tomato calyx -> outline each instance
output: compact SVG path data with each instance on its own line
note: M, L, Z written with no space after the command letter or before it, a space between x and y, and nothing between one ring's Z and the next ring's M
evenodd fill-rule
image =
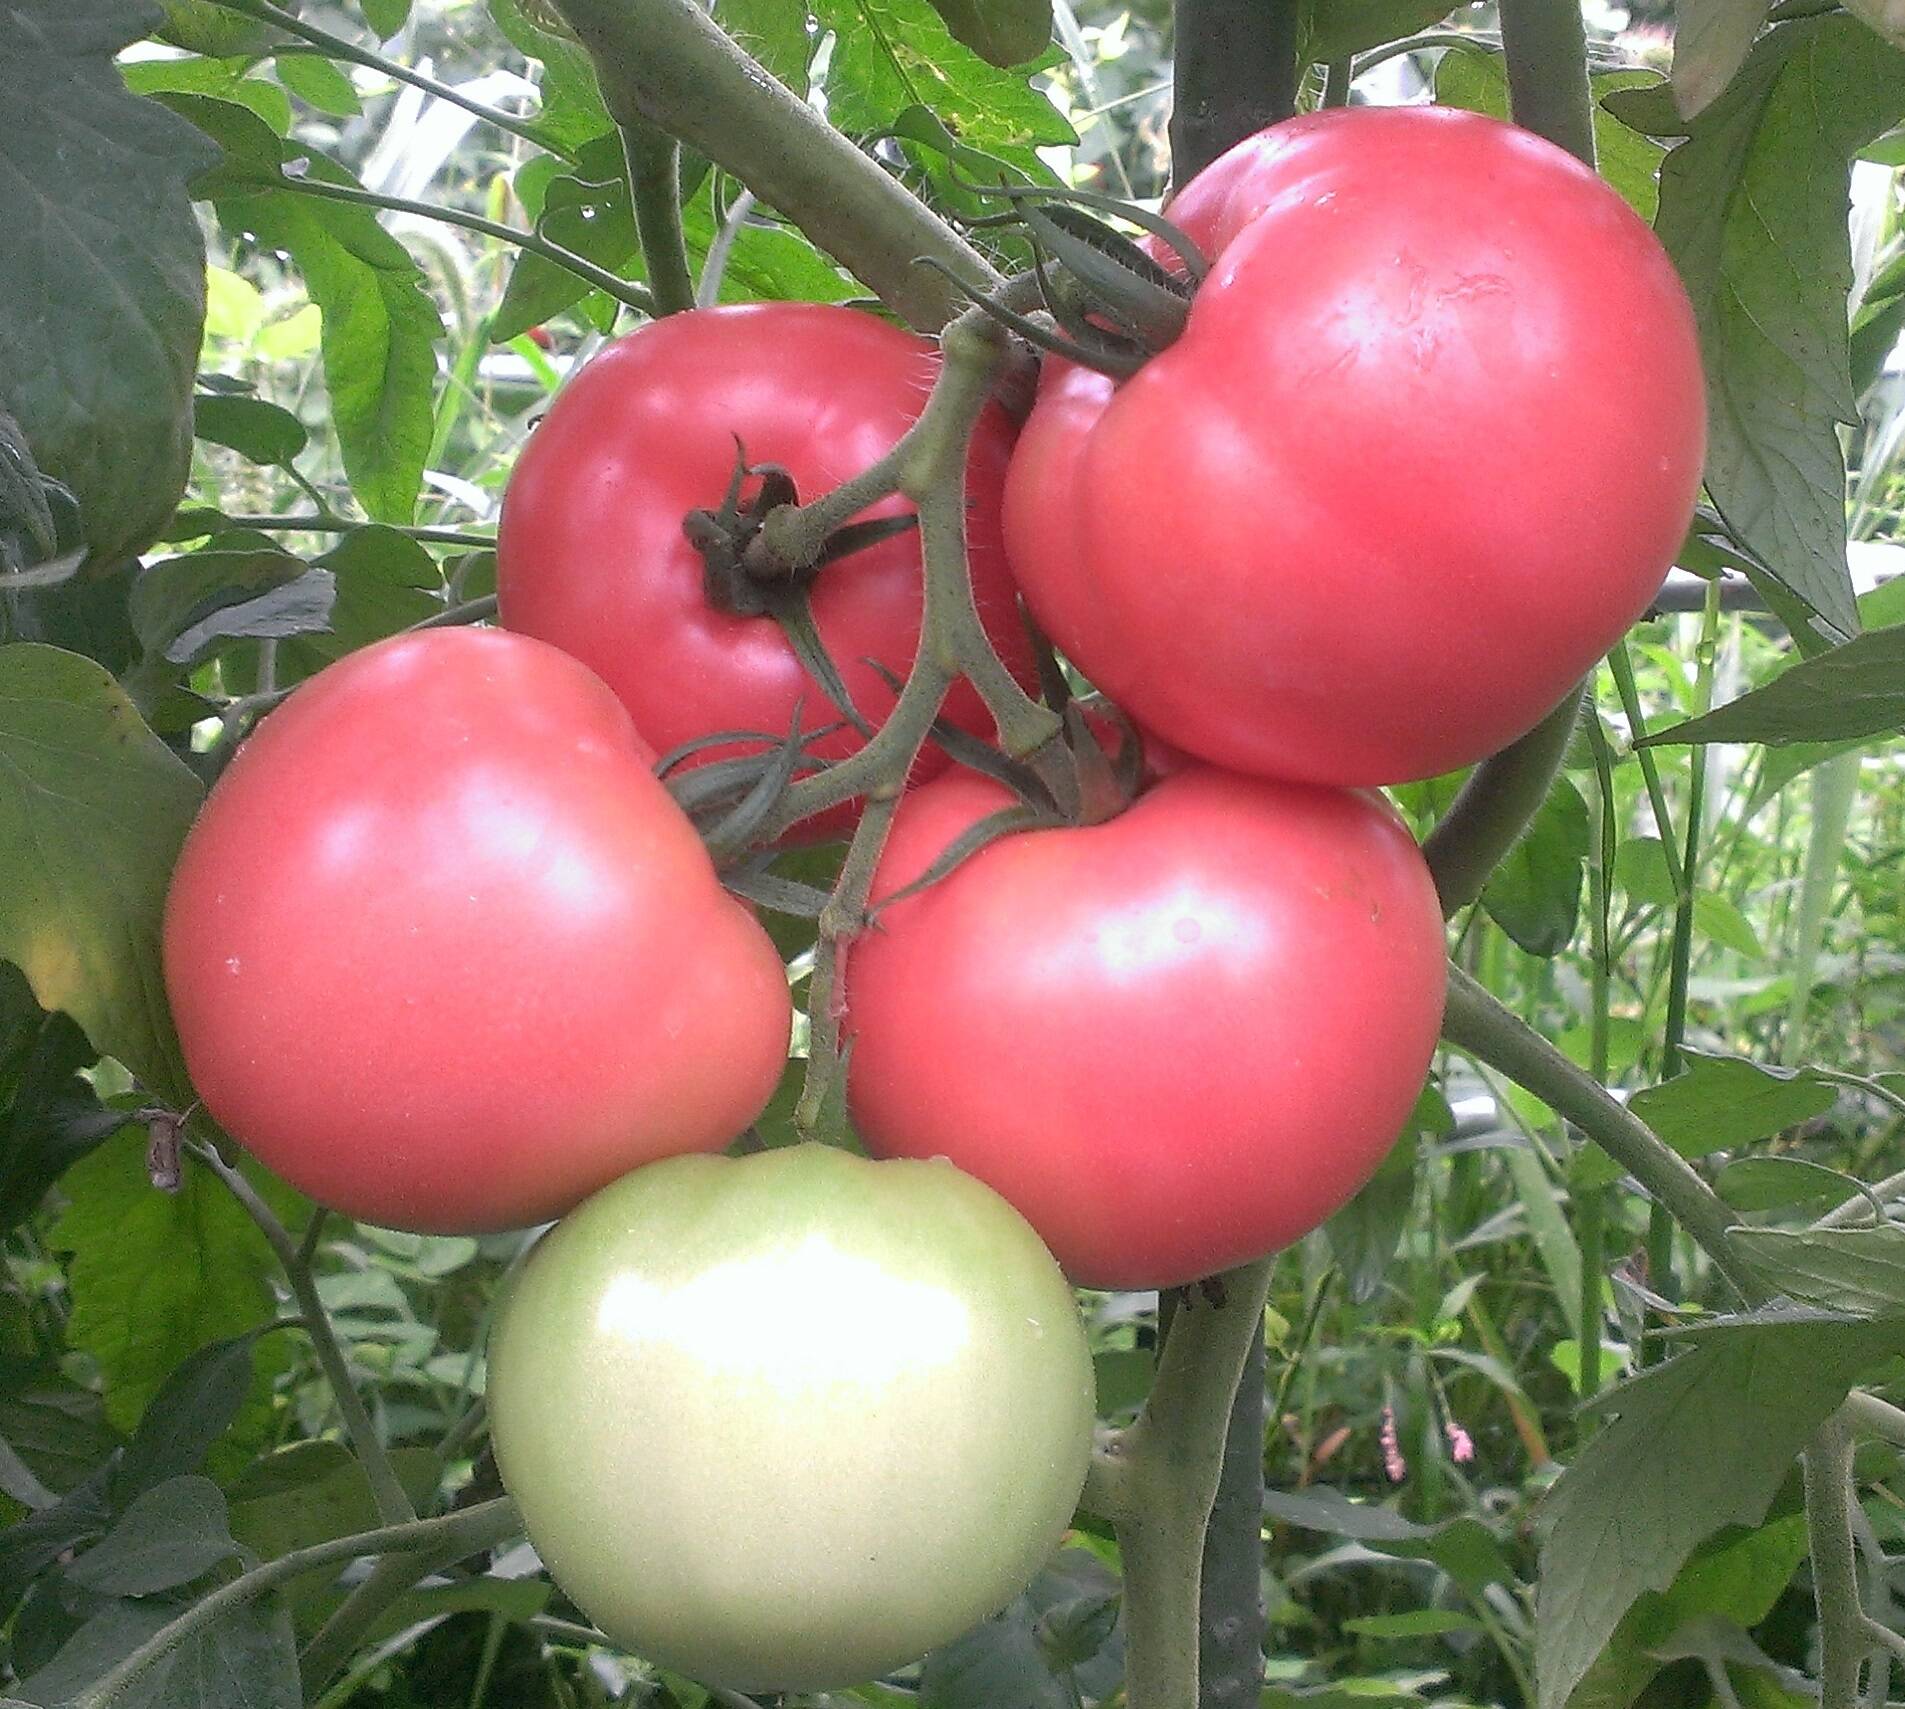
M713 606L732 615L784 617L794 600L827 565L918 526L913 514L849 522L827 535L818 553L806 561L791 561L773 549L764 530L769 515L784 506L799 506L800 496L794 478L784 466L769 462L750 464L743 442L736 436L736 459L726 492L717 508L691 510L683 519L683 534L702 557L704 593ZM759 482L750 495L745 492L750 481Z
M1145 208L1096 193L1039 184L962 185L977 195L1005 197L1012 210L973 224L1016 223L1023 225L1037 258L1031 275L1051 327L993 298L961 288L982 311L1047 351L1124 380L1183 334L1195 290L1207 274L1207 263L1197 245L1177 226ZM1168 267L1093 209L1140 226L1159 240L1178 263Z

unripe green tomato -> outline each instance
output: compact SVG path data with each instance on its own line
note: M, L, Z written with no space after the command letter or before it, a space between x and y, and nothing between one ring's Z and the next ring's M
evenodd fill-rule
M641 1168L578 1206L534 1250L502 1306L490 1345L488 1397L498 1467L553 1578L607 1635L634 1652L705 1682L742 1690L810 1690L859 1684L911 1661L1003 1607L1029 1582L1066 1530L1085 1475L1095 1411L1091 1363L1071 1290L1045 1247L1005 1200L943 1160L878 1162L806 1144L742 1158L680 1157Z

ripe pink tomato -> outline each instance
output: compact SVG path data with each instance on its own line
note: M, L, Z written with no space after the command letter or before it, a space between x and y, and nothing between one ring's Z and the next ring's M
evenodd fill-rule
M345 657L305 684L244 744L188 835L168 896L163 947L167 987L192 1081L210 1113L263 1161L321 1203L372 1222L427 1232L481 1232L546 1221L645 1160L726 1146L764 1107L784 1063L791 1016L784 971L765 931L721 886L691 826L650 770L654 758L613 696L584 667L548 645L497 631L442 629L398 637Z
M1466 111L1415 107L1335 109L1281 123L1239 144L1192 181L1165 211L1213 259L1182 336L1121 386L1091 370L1049 359L1011 470L1004 513L1008 546L1028 604L1057 645L1146 728L1204 758L1251 773L1338 784L1392 783L1441 773L1499 750L1536 723L1647 607L1685 534L1699 483L1706 425L1694 316L1672 264L1648 228L1587 167L1530 133Z
M1195 764L1162 779L1120 816L1095 826L1022 832L989 845L932 887L896 903L851 945L846 965L852 1117L875 1156L944 1157L991 1185L1029 1220L1076 1283L1126 1289L1180 1284L1278 1249L1320 1224L1372 1174L1404 1126L1437 1042L1444 987L1443 927L1433 886L1417 847L1391 808L1374 795L1242 777ZM1003 786L961 770L918 790L902 803L873 887L876 902L916 878L964 829L1007 803Z
M726 729L786 734L799 701L804 730L836 721L838 714L770 617L727 614L706 598L703 559L682 533L687 513L720 506L742 442L749 462L782 464L805 502L860 473L889 451L919 415L939 367L933 345L863 312L827 305L777 303L688 311L652 323L611 345L568 383L524 450L508 486L498 541L498 587L504 624L560 646L593 667L623 700L640 731L659 752ZM904 678L917 650L922 594L920 540L911 532L868 547L824 568L809 591L815 624L859 712L877 727L896 698L871 661ZM1015 426L996 403L981 416L968 463L968 541L975 599L996 647L1028 685L1036 676L1001 541L999 509ZM947 701L948 716L981 736L992 730L978 695L962 682ZM813 750L829 760L857 751L862 739L845 728ZM909 504L897 496L868 509L867 518L904 513ZM928 749L917 776L944 768L944 754ZM704 751L695 763L746 751L725 747ZM838 832L852 816L834 813L820 827Z

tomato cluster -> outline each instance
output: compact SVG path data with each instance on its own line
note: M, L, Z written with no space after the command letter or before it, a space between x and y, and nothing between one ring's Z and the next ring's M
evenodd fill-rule
M1251 138L1183 189L1169 215L1211 259L1178 337L1126 380L1048 360L1025 432L988 404L966 457L967 545L980 617L1013 673L1037 680L1019 592L1059 650L1143 725L1149 776L1117 813L980 840L1013 793L926 750L872 876L873 919L841 951L850 1115L875 1162L812 1145L717 1159L765 1106L787 1058L791 1006L781 961L655 773L663 749L692 767L785 744L807 770L856 752L888 714L921 638L921 546L897 497L870 506L816 565L758 559L769 512L850 481L898 446L934 383L932 347L861 312L799 304L684 312L616 343L566 387L519 462L498 543L502 631L428 630L363 650L300 689L241 750L188 839L167 906L165 971L187 1063L210 1115L320 1203L408 1229L489 1231L560 1218L513 1284L491 1343L490 1397L499 1466L557 1580L610 1635L705 1680L741 1689L836 1687L905 1663L1011 1599L1070 1522L1092 1431L1091 1369L1070 1288L1175 1286L1266 1254L1320 1225L1369 1178L1407 1120L1438 1038L1445 962L1435 886L1403 821L1373 788L1475 761L1533 726L1648 602L1689 519L1705 425L1688 304L1651 235L1587 169L1519 130L1467 114L1419 109L1316 114ZM991 732L985 706L963 688L947 710L969 739Z

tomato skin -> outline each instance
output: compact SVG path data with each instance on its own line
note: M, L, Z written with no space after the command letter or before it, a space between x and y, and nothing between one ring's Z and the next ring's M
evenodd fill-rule
M426 1232L484 1232L548 1220L635 1165L661 1155L723 1147L765 1106L784 1062L792 1011L782 965L761 925L721 888L693 829L650 770L653 757L605 686L556 648L498 631L443 629L397 637L348 656L302 686L242 746L189 833L170 887L163 934L166 982L192 1082L212 1116L267 1164L321 1203L368 1221Z
M836 721L837 714L770 617L736 617L714 608L703 593L704 562L681 532L689 510L718 508L731 479L739 437L751 463L781 463L807 501L876 463L916 420L939 368L934 345L866 314L834 306L780 303L691 310L656 321L609 346L568 383L524 449L505 494L498 541L498 589L503 623L561 646L603 675L658 753L726 729L786 734L799 702L805 730ZM809 589L814 620L858 710L877 727L896 698L868 659L905 678L917 649L922 597L920 542L909 532L828 565ZM995 402L979 420L968 465L968 546L975 598L994 644L1026 684L1037 678L1002 543L998 513L1015 427ZM960 726L988 736L992 726L975 691L962 681L946 708ZM845 728L813 750L831 760L857 750L863 740ZM896 495L862 513L877 518L911 508ZM944 755L928 749L917 775L943 769ZM746 750L723 747L702 753L694 764ZM840 831L853 815L832 814L823 828Z
M1423 859L1395 813L1376 796L1256 779L1193 765L1157 783L1119 817L1091 827L1027 831L989 845L932 887L894 904L852 946L847 962L851 1114L875 1156L944 1156L994 1187L1023 1213L1081 1286L1143 1288L1182 1284L1284 1246L1332 1215L1374 1171L1398 1135L1421 1087L1439 1032L1445 969L1441 916ZM1003 786L961 771L924 787L902 803L873 887L875 902L916 877L963 829L1006 803Z
M1391 783L1439 774L1497 751L1539 721L1648 606L1685 535L1701 475L1706 409L1693 313L1670 260L1646 226L1587 168L1535 136L1479 114L1415 107L1335 109L1280 123L1239 144L1191 182L1166 211L1215 260L1181 338L1121 386L1094 372L1049 359L1009 477L1004 516L1009 550L1028 604L1054 642L1145 727L1204 758L1246 772L1333 784Z
M540 1242L507 1297L490 1342L488 1396L498 1468L555 1580L618 1643L704 1682L745 1691L849 1687L910 1661L996 1611L1023 1589L1068 1526L1088 1461L1094 1412L1092 1367L1073 1298L1051 1257L1008 1204L946 1163L880 1163L808 1144L739 1159L683 1158L643 1168L593 1197Z

